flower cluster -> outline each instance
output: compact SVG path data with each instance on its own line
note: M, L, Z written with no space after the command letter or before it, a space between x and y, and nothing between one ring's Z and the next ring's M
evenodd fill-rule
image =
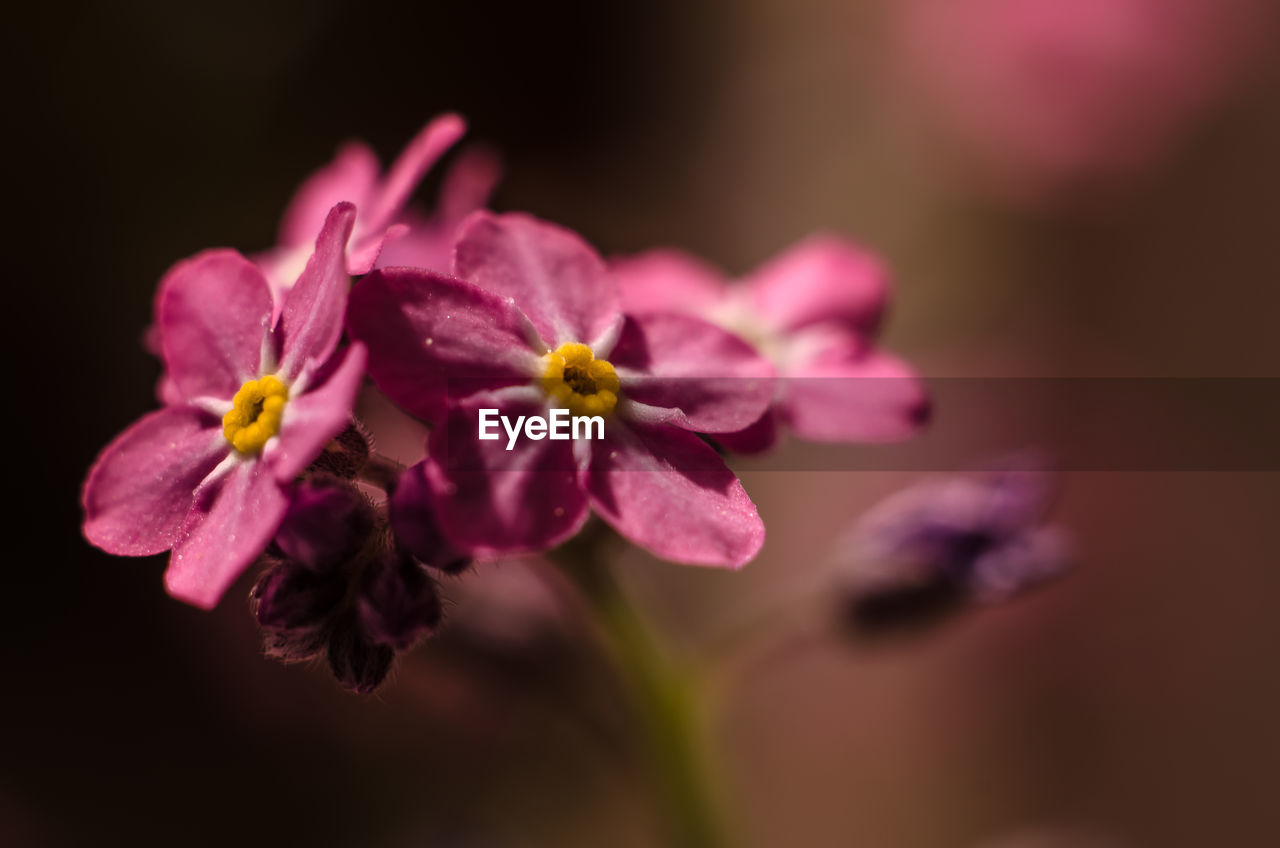
M737 568L754 558L765 540L764 524L723 451L761 450L775 443L780 426L816 442L906 439L922 426L929 407L912 369L872 344L888 292L884 268L864 250L830 235L807 240L734 286L693 258L665 250L607 263L578 234L523 213L496 214L484 208L499 175L494 156L473 148L457 156L432 215L406 206L418 182L465 133L462 119L448 114L429 124L384 175L367 147L351 144L302 185L284 216L277 247L247 257L231 249L210 250L178 263L160 282L149 344L163 362L159 410L140 419L106 447L90 471L83 490L86 539L111 554L140 556L170 551L165 587L182 601L209 609L254 562L266 563L250 597L270 653L286 661L325 656L338 679L352 691L370 691L385 677L395 655L438 626L442 610L437 581L476 560L547 550L575 536L593 513L624 538L671 562ZM355 414L361 394L377 392L431 428L422 462L404 469L377 455ZM532 426L557 410L598 425L564 439ZM481 437L484 415L531 423L508 441Z

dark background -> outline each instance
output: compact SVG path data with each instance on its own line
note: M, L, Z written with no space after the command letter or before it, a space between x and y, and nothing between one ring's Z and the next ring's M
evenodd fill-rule
M208 9L140 2L23 10L7 24L8 406L12 501L0 709L0 845L192 844L544 845L655 844L654 828L616 703L568 647L478 658L454 640L420 648L373 699L342 694L321 668L286 668L262 659L239 585L213 614L185 608L162 593L163 559L112 559L82 542L77 491L97 450L152 404L158 367L139 345L154 284L173 261L210 245L267 248L292 189L346 138L366 138L386 162L428 118L448 108L467 115L472 137L496 144L508 170L495 205L525 209L575 228L608 253L674 242L741 272L817 226L854 234L888 256L900 279L889 341L932 376L1276 376L1280 117L1275 68L1200 125L1168 168L1083 205L1013 205L923 155L879 91L881 3L574 3L555 4L223 3ZM762 844L971 846L1028 828L1085 828L1137 846L1266 845L1275 842L1280 582L1276 474L1186 473L1074 475L1060 510L1087 551L1077 575L1059 588L906 647L851 653L834 644L751 680L716 730L733 797ZM745 479L771 529L766 554L742 575L706 574L629 556L634 588L682 649L696 651L713 620L813 569L847 520L910 475L753 471Z

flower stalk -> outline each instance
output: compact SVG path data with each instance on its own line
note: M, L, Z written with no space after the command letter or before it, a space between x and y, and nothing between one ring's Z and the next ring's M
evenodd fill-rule
M640 726L647 763L666 822L668 844L682 848L721 848L732 843L725 831L725 821L707 749L705 703L695 677L663 648L642 616L626 596L607 563L605 551L616 538L605 524L597 522L556 552L558 561L584 596L608 645Z

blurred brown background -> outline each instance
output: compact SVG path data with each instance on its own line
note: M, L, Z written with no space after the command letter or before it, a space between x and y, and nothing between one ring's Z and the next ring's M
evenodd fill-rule
M556 4L232 3L205 9L148 1L25 10L7 25L6 119L10 197L10 454L18 457L3 653L0 845L657 845L660 840L617 706L572 649L474 651L452 636L420 648L375 698L344 695L320 669L282 667L262 659L240 587L211 615L180 606L162 593L162 560L114 560L79 539L78 485L97 450L152 403L157 366L139 345L154 284L170 263L206 246L267 247L292 188L348 137L364 137L388 160L430 115L454 108L503 153L508 171L496 201L570 225L609 254L673 243L740 273L816 227L849 234L885 254L898 277L887 341L931 376L1277 376L1280 257L1280 82L1268 3L1231 2L1258 62L1234 67L1200 100L1150 129L1134 98L1121 137L1149 128L1162 142L1124 162L1026 158L963 130L929 85L967 65L921 65L904 46L904 13L928 2L797 0ZM1276 473L1069 473L1058 517L1077 532L1082 560L1071 578L1011 607L981 613L924 638L867 649L825 643L752 673L722 710L714 739L741 831L756 845L920 847L1041 844L1018 836L1062 829L1066 845L1261 846L1279 844L1280 540ZM736 612L813 574L848 521L913 474L751 471L745 478L771 534L763 556L739 575L699 572L628 556L628 582L683 655L697 656ZM1179 77L1139 76L1142 85L1191 86ZM1172 66L1214 70L1214 52ZM1152 429L1176 432L1181 422L1153 415ZM982 28L955 35L981 49Z

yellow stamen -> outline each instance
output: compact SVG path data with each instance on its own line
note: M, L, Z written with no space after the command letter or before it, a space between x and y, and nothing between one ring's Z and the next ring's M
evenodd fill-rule
M580 343L564 343L555 350L544 355L545 369L541 382L544 390L574 416L610 415L617 403L620 381L612 364L602 359L596 359L590 347Z
M268 440L279 432L282 417L289 395L287 386L273 374L254 380L247 381L234 396L232 409L223 416L223 432L227 441L243 454L254 454L260 452Z

